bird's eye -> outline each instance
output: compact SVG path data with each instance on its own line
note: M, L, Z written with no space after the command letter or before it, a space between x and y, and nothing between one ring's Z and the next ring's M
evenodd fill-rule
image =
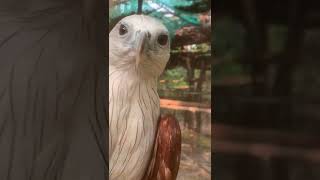
M163 46L167 44L168 42L168 38L169 40L168 35L162 34L158 36L157 42L161 45Z
M128 31L126 26L122 24L121 23L119 30L119 34L121 35L125 35Z

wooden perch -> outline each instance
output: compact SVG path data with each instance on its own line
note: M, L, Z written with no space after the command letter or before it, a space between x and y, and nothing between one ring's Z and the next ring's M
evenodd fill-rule
M304 134L291 133L287 132L287 133L275 131L267 130L263 130L244 128L238 128L219 124L215 124L213 130L213 135L212 142L213 152L218 153L241 154L245 154L254 156L265 159L265 158L284 157L305 160L313 162L320 162L320 138L313 136L308 136Z
M161 108L177 110L182 110L194 112L202 112L211 113L211 109L210 105L206 104L199 103L195 102L190 102L174 100L164 99L160 99L160 106Z

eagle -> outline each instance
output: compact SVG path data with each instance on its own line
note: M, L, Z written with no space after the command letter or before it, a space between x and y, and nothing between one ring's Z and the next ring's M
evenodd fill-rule
M170 56L170 41L168 29L157 19L146 15L131 15L124 18L118 22L109 34L109 143L109 180L175 180L177 176L180 162L181 144L181 133L179 125L176 119L171 115L160 115L160 100L157 90L158 78L164 70Z

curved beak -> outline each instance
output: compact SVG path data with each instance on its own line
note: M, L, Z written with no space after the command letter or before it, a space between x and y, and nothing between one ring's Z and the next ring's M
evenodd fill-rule
M143 55L146 42L147 37L147 33L142 31L140 32L138 32L136 36L136 66L138 66L142 61L142 55Z

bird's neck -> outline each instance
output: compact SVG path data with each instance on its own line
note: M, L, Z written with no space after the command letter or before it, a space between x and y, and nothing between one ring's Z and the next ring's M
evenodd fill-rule
M157 88L157 84L158 78L157 76L153 76L147 75L138 70L137 70L134 68L121 68L110 66L109 67L109 80L113 80L111 79L116 78L115 80L120 80L121 83L123 83L127 84L129 88L138 84L142 84L150 88L155 89Z
M109 163L110 169L109 174L111 178L119 176L119 179L141 179L145 168L148 167L149 158L145 158L150 156L153 148L154 140L158 118L160 113L160 106L159 97L157 91L157 80L152 78L146 79L141 79L138 75L131 72L118 69L109 66L109 149Z

